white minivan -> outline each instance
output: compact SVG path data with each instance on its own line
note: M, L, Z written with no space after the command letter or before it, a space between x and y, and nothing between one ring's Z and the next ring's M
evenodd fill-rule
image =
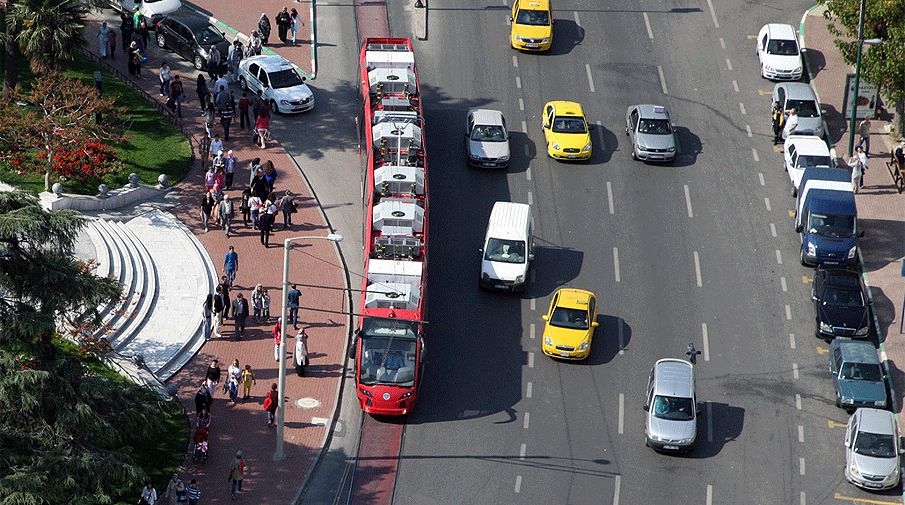
M534 260L533 247L533 217L530 205L510 202L495 202L490 216L484 242L484 247L480 250L482 257L479 287L486 289L499 289L520 292L525 290L530 263Z
M147 20L149 29L155 29L157 23L161 18L178 10L182 7L181 0L114 0L110 3L115 9L130 13L134 13L135 8L139 8L141 13Z

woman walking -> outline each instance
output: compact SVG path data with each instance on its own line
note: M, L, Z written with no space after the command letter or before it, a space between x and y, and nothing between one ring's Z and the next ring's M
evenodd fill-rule
M167 62L163 61L161 65L159 74L160 86L160 95L161 97L165 96L169 97L171 93L171 89L172 73L170 68Z
M286 230L290 228L292 224L292 220L291 216L295 208L294 196L290 190L286 190L286 194L282 197L278 206L282 213L283 217L283 229Z
M279 354L280 346L282 338L281 325L279 321L277 321L274 326L272 330L272 334L274 342L274 353L275 361L279 361Z
M262 41L262 45L267 45L269 37L271 30L271 25L266 13L262 13L259 19L258 24L258 29L260 32Z
M201 205L201 213L202 223L204 227L204 231L208 233L208 224L213 210L216 204L212 191L207 191L204 196Z
M308 363L308 356L307 335L304 328L302 328L297 335L294 357L295 366L297 375L300 377L304 376L304 370Z
M289 28L291 33L291 41L293 46L297 45L296 44L296 40L297 32L301 26L302 22L298 13L296 9L292 7L290 15L290 24Z
M260 321L262 313L263 305L263 288L262 284L257 284L252 294L252 298L253 314L256 322Z
M200 106L201 114L199 115L204 115L204 107L206 103L205 99L209 93L209 91L203 74L199 73L197 78L196 85L196 93L198 97Z
M98 38L100 58L106 59L108 55L110 44L110 35L111 31L108 27L107 23L103 22L97 36Z

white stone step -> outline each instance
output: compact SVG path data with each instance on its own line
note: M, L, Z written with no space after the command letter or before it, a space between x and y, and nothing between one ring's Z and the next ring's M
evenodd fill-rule
M117 324L129 307L134 293L136 280L135 279L136 266L135 259L129 252L126 245L113 224L104 220L97 220L98 229L110 245L115 261L120 267L119 274L114 276L122 285L122 298L103 309L102 314L102 323L95 333L96 337L106 336L114 331Z
M138 279L144 281L138 283L133 301L134 305L130 308L130 312L109 339L115 350L119 350L134 338L146 323L150 312L155 305L158 297L158 276L155 262L142 242L126 224L121 222L115 222L114 225L119 229L120 235L131 247L132 254L138 256L140 267L136 275Z
M83 229L83 232L91 242L94 248L96 257L96 267L94 273L100 277L110 277L113 273L112 251L104 238L98 230L94 220L87 220Z

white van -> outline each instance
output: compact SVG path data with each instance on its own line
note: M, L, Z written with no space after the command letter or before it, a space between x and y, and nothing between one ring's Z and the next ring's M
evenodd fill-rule
M481 270L479 286L485 289L500 289L520 292L525 290L530 262L534 260L533 247L533 217L530 205L510 202L496 202L491 212L483 247L480 251L482 255Z
M130 13L134 13L135 8L138 7L142 15L147 21L148 28L152 30L156 28L156 23L163 17L176 11L182 7L181 0L112 0L111 5L118 10Z

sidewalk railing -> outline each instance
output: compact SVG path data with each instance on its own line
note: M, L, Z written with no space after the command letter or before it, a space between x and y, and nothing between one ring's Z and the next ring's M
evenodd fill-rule
M899 194L905 191L905 167L896 159L894 154L891 154L890 160L885 163L888 170L893 179L893 182Z

